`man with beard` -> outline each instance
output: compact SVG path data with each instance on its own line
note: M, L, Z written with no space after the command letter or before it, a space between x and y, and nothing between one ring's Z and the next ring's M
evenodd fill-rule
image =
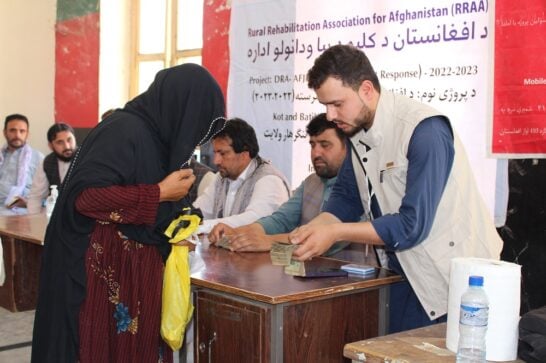
M270 164L258 155L259 147L254 129L245 121L239 118L229 119L223 130L214 136L212 140L214 155L213 161L218 170L214 181L194 203L195 207L200 208L205 219L199 229L198 233L209 233L216 224L223 223L232 227L236 227L254 222L259 218L270 214L289 198L290 190L284 175Z
M301 245L293 252L297 259L303 261L321 254L337 241L346 240L383 246L387 252L388 267L407 279L390 287L389 332L401 331L444 321L447 311L450 259L457 257L475 257L498 259L502 246L491 216L479 192L463 147L446 116L429 106L381 88L378 77L365 54L351 45L337 45L330 48L318 57L308 73L308 84L316 93L319 102L325 106L327 118L350 137L350 148L324 212L307 224L293 231L289 236L290 242ZM361 221L363 214L367 220Z
M43 204L49 193L50 186L55 184L59 188L68 170L77 146L73 128L69 125L64 123L56 123L48 129L47 135L48 145L52 152L46 156L34 175L27 203L28 214L32 214L39 213L42 209Z
M0 215L17 215L26 213L26 198L30 190L34 173L43 156L39 151L33 149L26 143L29 133L29 122L26 116L19 114L12 114L5 117L4 132L4 136L6 140L6 144L2 147L0 154Z
M257 251L269 251L273 242L278 241L288 241L288 233L300 225L305 224L318 215L327 202L332 188L336 181L338 172L346 155L346 138L342 131L332 123L328 121L325 114L321 113L314 117L309 123L306 128L311 148L311 159L315 172L307 177L294 192L291 198L272 214L262 218L252 224L233 229L224 224L217 224L208 236L210 241L214 243L224 236L229 237L229 245L232 251L244 252ZM363 250L358 251L347 249L342 251L349 243L340 241L331 246L323 255L337 257L375 264L375 259L372 252L367 260ZM358 250L358 246L353 246Z

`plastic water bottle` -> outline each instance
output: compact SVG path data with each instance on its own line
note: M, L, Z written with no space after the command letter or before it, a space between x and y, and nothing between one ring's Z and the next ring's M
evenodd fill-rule
M58 195L57 185L51 185L50 188L50 194L46 199L45 207L46 209L46 215L48 219L50 218L54 208Z
M483 288L483 276L469 276L469 287L464 293L461 298L459 328L459 338L456 363L479 363L486 362L486 336L488 321L489 304L488 299Z

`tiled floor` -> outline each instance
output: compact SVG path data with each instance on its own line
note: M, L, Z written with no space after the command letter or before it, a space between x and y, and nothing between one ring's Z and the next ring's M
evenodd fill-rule
M0 363L30 363L32 333L34 316L35 310L14 313L0 307ZM184 358L180 359L177 353L174 357L174 363L184 362Z
M0 363L30 363L32 333L34 316L35 310L14 313L0 307ZM177 353L174 357L174 363L185 362L184 358L180 359ZM187 361L191 362L192 360Z
M32 337L32 331L34 316L34 310L22 312L13 313L3 308L0 308L0 362L13 363L26 363L30 362L30 357L31 349L30 344Z

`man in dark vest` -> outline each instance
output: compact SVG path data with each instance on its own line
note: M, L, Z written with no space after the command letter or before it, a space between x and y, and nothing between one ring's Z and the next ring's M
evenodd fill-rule
M288 233L300 225L305 224L318 215L327 201L332 187L336 181L338 172L346 155L346 138L342 131L336 127L334 123L328 121L325 114L321 113L314 117L307 126L307 132L311 149L311 159L315 172L307 177L294 192L291 198L272 214L262 218L254 223L236 228L231 228L224 224L217 225L207 237L213 244L225 235L230 237L230 246L233 251L269 251L274 241L287 241ZM369 254L365 254L365 248L356 244L352 245L347 249L349 242L338 242L327 251L325 255L363 262L376 263L374 250L369 248Z
M73 129L70 125L63 123L57 123L50 127L47 133L48 145L52 152L45 157L42 164L37 169L33 178L31 190L29 194L27 204L28 214L40 213L44 202L49 193L49 189L51 185L55 185L60 186L68 170L77 147Z
M194 201L194 206L201 209L205 219L199 229L199 233L208 233L217 223L223 223L235 227L251 223L262 217L270 214L289 198L290 190L286 179L281 172L259 156L259 147L254 129L245 120L235 118L229 120L223 129L212 138L212 142L214 153L214 163L218 170L214 182Z

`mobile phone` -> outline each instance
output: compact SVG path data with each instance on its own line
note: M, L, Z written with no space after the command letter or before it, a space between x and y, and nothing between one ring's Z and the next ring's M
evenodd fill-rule
M370 265L350 264L345 264L347 265L342 265L340 268L345 271L352 274L365 275L369 275L375 273L376 269L375 267Z
M332 268L321 267L317 268L306 268L305 275L301 276L297 276L300 277L306 278L317 277L340 277L347 276L349 272L339 269L341 268Z

